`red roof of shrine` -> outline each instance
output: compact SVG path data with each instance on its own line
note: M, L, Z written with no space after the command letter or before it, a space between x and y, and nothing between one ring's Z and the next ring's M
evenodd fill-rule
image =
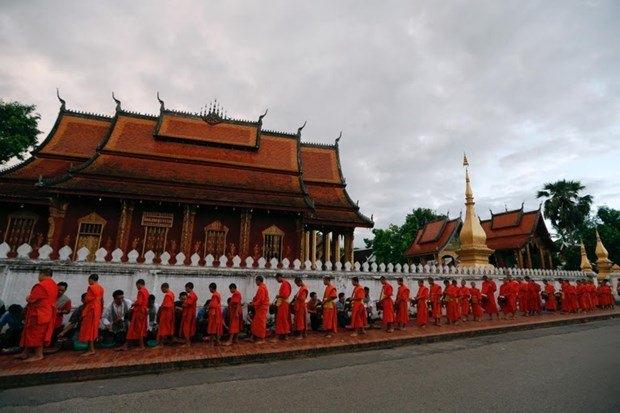
M302 143L300 152L303 175L303 182L315 205L315 211L308 221L313 223L327 225L339 225L369 227L374 225L372 221L361 213L358 206L352 201L346 190L346 184L341 170L338 145L326 145Z
M549 234L547 230L540 209L524 213L523 206L520 209L492 215L490 219L480 222L487 236L487 246L493 250L510 249L519 249L523 247L537 231L546 241L551 242Z
M434 254L440 251L444 248L461 225L461 218L452 219L444 218L427 223L423 228L419 229L413 242L405 254L406 257L413 257Z
M50 178L66 172L71 167L87 160L93 153L97 145L105 135L111 125L111 118L106 116L70 111L65 109L63 104L55 123L45 140L32 151L30 158L12 167L0 172L0 195L7 198L24 200L45 199L45 194L33 185L40 179Z

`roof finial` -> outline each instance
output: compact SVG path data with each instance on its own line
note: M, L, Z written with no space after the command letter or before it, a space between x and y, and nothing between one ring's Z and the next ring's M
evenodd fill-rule
M268 108L266 108L265 112L261 115L259 117L258 122L261 123L262 123L263 118L267 115L268 111Z
M374 221L374 214L371 214L371 221L375 222Z
M158 90L157 93L157 100L159 101L160 105L160 110L163 111L165 110L165 107L164 102L160 97Z
M299 135L300 137L301 133L301 132L306 125L307 123L307 121L304 121L304 124L300 127L298 128L297 135Z
M114 92L112 92L112 97L113 99L116 103L116 111L121 111L121 101L116 98L114 94Z
M523 211L524 207L524 202L522 202L521 207L521 211Z
M335 146L338 146L339 144L339 142L342 137L342 131L340 131L338 138L335 139Z
M57 93L57 97L61 104L61 106L60 110L63 111L65 110L66 104L65 100L60 97L59 92L59 88L56 88Z
M493 216L493 212L491 208L489 208L489 211L491 215L492 218Z
M463 158L463 166L465 167L469 166L468 160L466 155L464 151Z
M503 205L505 206L505 212L508 212L507 204Z

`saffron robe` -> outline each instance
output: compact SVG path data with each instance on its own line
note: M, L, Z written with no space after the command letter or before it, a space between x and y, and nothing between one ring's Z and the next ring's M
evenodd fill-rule
M403 284L398 287L396 299L396 309L397 307L396 321L400 324L407 324L409 321L409 310L410 290L407 285Z
M504 296L506 299L506 303L502 309L503 314L515 313L511 305L509 298L511 294L512 287L509 282L505 282L500 285L499 292L499 296Z
M429 298L430 294L428 287L422 285L419 289L416 298L417 299L416 304L417 315L416 316L416 324L419 326L425 326L428 322L428 309L427 302Z
M484 282L483 280L481 293L487 297L487 301L486 305L484 309L490 315L499 313L498 310L495 295L495 291L497 290L497 286L493 280L488 280Z
M103 305L104 289L96 282L88 286L88 287L84 301L84 306L82 307L80 328L79 333L79 340L83 342L89 342L94 341L98 338L100 322L103 309Z
M240 332L242 317L241 305L242 297L239 291L235 291L231 296L231 299L229 305L229 309L228 314L229 318L228 323L228 328L229 334L237 334Z
M446 311L448 320L452 322L457 321L460 317L459 305L458 300L458 287L454 285L450 284L445 288L444 293L446 297Z
M307 330L307 309L306 302L308 294L308 288L303 284L300 286L294 299L294 327L296 332L303 332Z
M570 307L572 312L577 312L579 308L578 298L577 295L576 286L569 283L568 284L569 297L570 301Z
M136 299L132 305L131 319L126 337L129 340L139 340L147 335L148 327L148 302L149 292L145 287L138 290Z
M251 328L252 335L260 339L266 338L267 332L266 326L267 322L267 315L270 303L268 291L266 285L263 283L257 286L257 291L252 301L254 309L254 315L252 319Z
M30 293L27 298L26 314L24 320L24 326L21 337L20 346L25 347L35 347L48 346L51 342L55 321L55 303L57 298L58 290L57 285L51 277L39 282L33 286Z
M483 309L481 304L482 296L481 290L477 288L473 287L471 288L470 289L470 293L472 300L472 312L474 317L477 318L481 318L483 314Z
M354 329L360 329L365 327L367 322L366 315L366 310L364 306L364 302L365 294L363 286L359 285L353 287L353 293L351 299L351 327Z
M441 318L442 311L441 306L442 290L440 285L433 283L430 287L430 297L432 308L432 314L433 318L437 319Z
M175 297L174 293L169 289L164 295L162 302L159 309L158 330L157 335L158 339L160 338L174 335L175 329L174 306L174 301Z
M596 291L596 286L593 284L587 284L588 288L587 290L589 294L590 298L590 304L592 309L594 309L599 306L598 305L598 299Z
M547 294L547 298L545 301L545 307L547 311L555 311L557 308L557 303L555 295L555 288L553 284L549 282L545 286L545 293Z
M288 300L291 294L292 290L290 283L286 280L284 278L280 284L278 295L281 297L276 300L277 309L275 323L275 330L276 334L281 335L289 334L291 330L290 321L290 309Z
M562 282L561 287L562 296L561 305L561 311L564 312L571 312L570 286L569 286L568 282Z
M467 318L470 313L470 293L469 288L465 286L461 286L458 290L458 295L460 310L460 316Z
M323 313L323 331L331 331L335 333L337 332L337 315L334 301L337 299L337 288L330 284L325 287L322 305ZM328 302L326 301L332 299Z
M208 310L208 324L207 333L210 335L215 335L219 337L223 334L223 321L222 314L221 297L220 292L216 291L212 293L211 299L209 303Z
M382 311L382 323L385 325L389 323L393 323L395 321L394 302L392 298L393 293L393 289L392 285L386 282L383 286L380 299Z
M190 291L187 295L187 297L183 304L182 311L181 323L180 328L180 334L182 338L189 339L195 335L196 331L196 324L197 304L198 298L194 291Z
M519 282L518 288L518 292L519 308L523 313L527 313L530 311L528 295L528 284L525 282Z

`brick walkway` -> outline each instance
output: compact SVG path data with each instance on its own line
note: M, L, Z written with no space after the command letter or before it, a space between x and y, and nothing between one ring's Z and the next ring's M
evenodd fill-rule
M329 339L318 333L312 333L304 340L289 339L285 342L267 342L263 344L245 343L228 347L212 347L207 344L197 343L188 348L176 346L142 350L135 349L125 352L110 350L101 350L93 357L80 357L78 352L66 351L47 356L43 361L28 363L21 362L8 355L0 356L0 388L4 388L64 381L75 381L153 373L182 368L191 368L298 357L367 349L387 348L405 344L416 344L481 335L536 328L615 317L620 315L620 309L577 315L547 314L537 317L519 317L514 320L471 322L448 326L429 326L424 329L413 326L404 331L399 331L389 334L380 330L371 330L363 337L350 337L350 331L342 332Z

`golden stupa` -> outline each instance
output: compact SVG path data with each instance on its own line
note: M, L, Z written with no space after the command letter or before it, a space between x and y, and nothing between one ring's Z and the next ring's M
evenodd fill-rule
M460 241L460 248L457 252L459 261L459 266L466 267L483 267L490 266L489 256L494 252L486 246L486 234L483 229L475 210L475 204L468 171L468 160L464 154L463 165L465 168L465 175L466 181L465 196L466 200L465 204L466 208L466 213L459 237Z
M587 273L593 273L593 270L590 262L587 256L586 250L582 240L580 246L581 254L581 258L580 267L581 271Z
M598 279L601 280L605 279L607 275L611 272L612 265L613 265L612 261L608 257L608 252L604 246L597 229L596 231L596 237L597 239L595 251L597 258Z

